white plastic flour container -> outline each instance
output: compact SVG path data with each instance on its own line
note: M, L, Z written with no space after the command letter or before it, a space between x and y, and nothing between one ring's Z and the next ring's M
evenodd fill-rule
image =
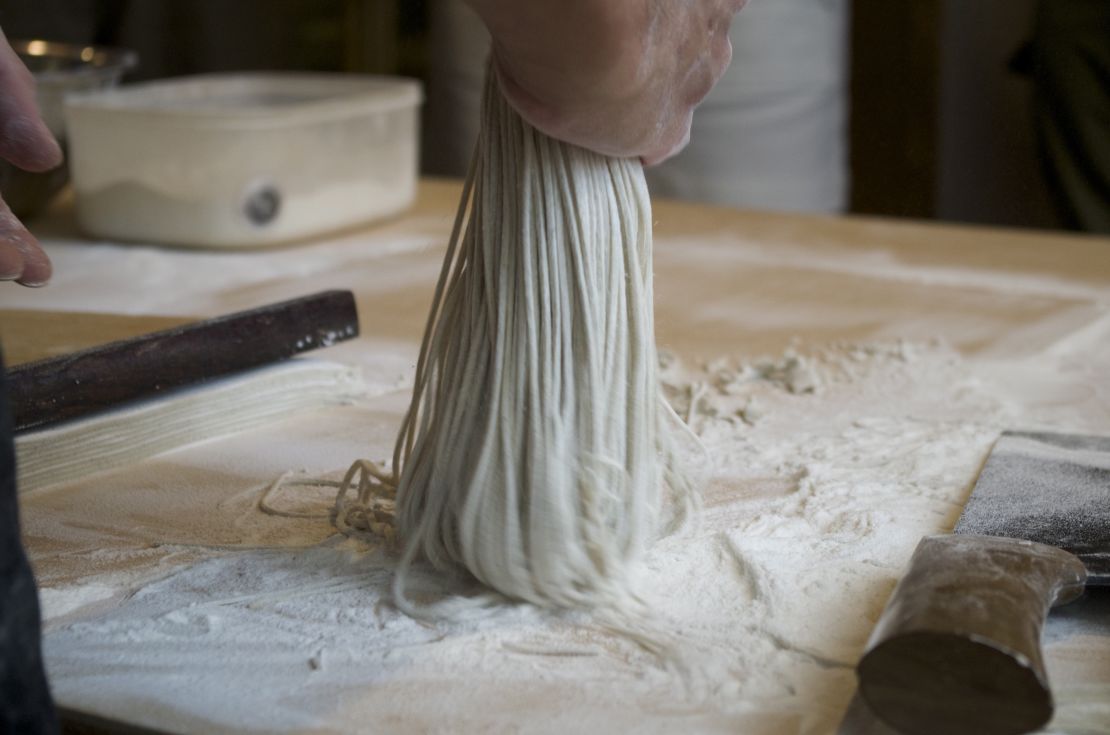
M88 234L103 238L209 247L253 247L300 239L366 222L403 210L414 199L418 164L418 109L423 96L418 81L393 77L306 73L195 75L66 98L69 155L79 223Z

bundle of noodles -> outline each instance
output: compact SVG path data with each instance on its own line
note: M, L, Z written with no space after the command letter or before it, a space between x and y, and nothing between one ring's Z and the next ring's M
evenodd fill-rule
M394 591L405 608L405 578L414 559L421 555L438 569L464 569L505 596L553 607L621 607L631 598L627 569L659 529L664 485L676 488L664 424L667 410L657 384L653 320L650 201L639 161L614 159L554 140L532 128L505 102L490 72L484 94L482 131L435 296L418 363L412 402L398 437L394 455L398 533L405 548Z

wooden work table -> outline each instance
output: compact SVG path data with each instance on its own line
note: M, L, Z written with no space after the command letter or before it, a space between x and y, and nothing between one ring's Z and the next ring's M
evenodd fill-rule
M948 308L954 315L970 304L952 304L936 299L937 286L950 286L966 293L976 288L968 273L1010 279L1014 283L1068 283L1092 292L1110 288L1110 239L1091 236L865 218L746 211L667 201L655 203L655 237L667 245L657 251L657 271L666 275L656 282L659 343L680 348L723 339L741 353L780 348L783 339L858 336L890 326L891 316L928 313L939 321ZM419 259L425 272L439 263L426 255L446 239L462 187L456 181L424 180L413 208L395 219L360 230L274 250L204 251L168 250L100 244L81 240L69 201L61 200L45 219L32 225L56 261L53 283L40 290L9 289L0 294L0 334L11 364L170 326L187 319L243 308L316 289L354 288L366 308L361 311L364 333L410 335L421 330L430 294L395 290L388 278L363 278L376 263L359 264L330 254L313 264L309 275L296 268L296 260L313 261L319 251L352 243L351 260L360 258L355 245L369 235L376 241L423 239L428 244ZM768 303L810 301L825 311L843 306L875 306L874 319L857 318L848 323L818 325L801 320L780 329L738 333L731 320L718 335L719 320L700 318L696 310L685 308L693 291L703 300L747 298ZM1016 314L997 314L998 322L983 321L979 331L960 335L960 345L974 346L999 334L992 326L1042 313L1047 304L1017 297L1007 304ZM219 268L220 259L259 261L261 272L272 271L272 278L216 279L205 289L203 268ZM165 288L165 264L151 272L144 264L162 260L181 267L181 278L201 281L180 284L176 292L150 293ZM757 252L728 254L728 241L759 244ZM706 266L705 250L710 261L724 259L730 268ZM963 285L945 275L959 268ZM49 312L74 314L61 319ZM870 283L894 280L898 285ZM368 282L373 291L359 291Z
M654 204L655 236L664 246L657 251L657 325L660 345L682 348L724 342L744 354L780 348L784 339L865 336L894 328L911 337L895 319L924 313L934 317L929 336L952 329L945 312L955 320L964 306L936 297L943 288L952 288L974 300L975 275L1010 278L1015 284L1043 284L1046 296L1052 282L1077 285L1089 292L1110 288L1110 238L857 217L817 216L742 210L666 201ZM169 326L192 317L208 316L329 287L354 288L361 301L363 333L408 336L420 333L431 296L423 288L405 289L375 267L381 255L396 252L389 239L425 244L402 265L417 264L425 273L439 267L438 256L449 231L462 187L455 181L424 179L413 207L399 217L366 229L321 238L319 242L269 250L199 251L99 245L82 239L73 220L71 202L62 200L45 219L32 225L55 260L55 278L44 289L6 289L0 301L0 314L0 332L10 364ZM833 325L800 318L793 323L737 332L741 322L704 317L689 299L694 290L702 301L733 298L742 307L747 299L804 306L815 303L823 311L842 306L869 313ZM989 296L975 302L993 312L971 333L955 327L959 345L972 348L996 338L1005 321L1044 314L1045 300ZM244 259L259 262L258 275L224 278L215 273L224 259L242 271ZM759 245L753 252L734 253L725 269L713 266L734 241ZM180 269L176 287L166 290L169 268ZM333 253L317 257L322 250L338 250L349 244L349 259ZM373 241L368 254L359 248L368 238ZM157 262L155 281L145 266Z
M966 360L967 400L995 412L973 431L967 408L956 409L965 393L937 394L935 413L925 412L930 396L890 394L883 418L896 433L899 401L915 406L913 420L941 432L969 432L954 484L932 509L922 500L878 514L890 556L870 561L876 578L858 582L859 614L841 630L796 632L821 652L791 693L765 697L738 684L735 710L711 697L692 721L670 712L637 721L622 710L611 721L645 731L823 732L839 719L852 692L852 665L897 573L921 534L950 528L998 422L1027 420L1051 427L1110 434L1110 238L858 218L746 211L659 201L654 207L656 323L659 346L694 367L707 360L748 361L840 345L889 344L942 345L952 364ZM334 474L357 456L386 457L413 363L461 189L456 181L424 180L413 208L385 222L271 250L231 251L168 249L82 240L65 200L33 226L56 265L54 281L45 289L0 288L0 336L8 363L15 363L335 287L355 291L362 337L319 354L320 358L363 367L373 390L367 403L180 449L137 467L30 494L22 499L29 554L50 600L84 585L145 584L219 554L324 544L333 531L325 522L290 533L289 519L250 516L258 489L290 467ZM83 678L55 646L46 655L65 674L58 693L61 704L139 726L195 731L238 730L216 716L158 700ZM743 517L753 505L798 490L801 475L784 451L784 456L749 476L715 477L707 501L709 530L719 534L741 525L755 538L763 526ZM392 719L366 721L388 731L424 731L448 724L388 709L398 694L367 689L364 703L335 705L337 725L313 708L313 725L289 726L298 731L341 731L360 712L390 710ZM577 683L558 680L558 664L546 661L536 669L528 706L553 728L573 722L541 682L576 703ZM1110 656L1074 660L1057 652L1059 676L1078 683L1065 696L1101 691L1110 702ZM135 589L121 589L79 604L74 596L47 624L51 637L127 603ZM451 721L461 729L529 730L513 719L487 720L468 710ZM905 460L887 479L916 486L929 481L925 460ZM776 442L760 439L755 423L745 444L754 463ZM875 471L859 456L843 458L845 476ZM244 684L243 701L270 707L264 692ZM803 398L786 395L773 399L804 416ZM785 424L765 424L783 435L820 429ZM927 437L904 451L932 458ZM1059 360L1060 376L1036 370L1049 360ZM474 682L476 700L499 689ZM1074 717L1110 717L1093 705ZM862 432L880 418L843 424ZM1110 625L1103 623L1101 640L1110 652ZM912 375L899 384L911 393L919 387ZM268 456L258 446L283 447ZM491 702L491 713L509 706Z

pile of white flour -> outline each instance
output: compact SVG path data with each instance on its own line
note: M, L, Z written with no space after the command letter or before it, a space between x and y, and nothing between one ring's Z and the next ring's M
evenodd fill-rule
M91 578L75 586L44 590L47 662L56 695L67 705L179 732L576 732L821 733L834 731L855 688L853 667L888 596L921 535L950 530L993 442L1004 428L1110 432L1106 375L1110 373L1110 317L1104 316L1081 341L1005 362L962 356L941 341L798 344L783 355L742 363L728 357L693 365L665 355L662 373L668 398L700 439L684 443L690 467L703 474L704 507L699 524L656 544L645 558L638 589L657 614L657 626L676 642L678 660L666 663L583 616L563 616L508 604L479 623L431 625L402 616L388 602L393 556L363 540L334 537L311 548L223 551L138 587L124 602L91 616L83 606L129 589L127 577ZM1072 613L1050 627L1049 667L1059 705L1055 726L1062 731L1110 732L1110 623ZM295 496L292 487L274 502L326 510L326 494ZM443 582L414 573L413 587L432 594ZM1085 399L1048 401L1054 390Z

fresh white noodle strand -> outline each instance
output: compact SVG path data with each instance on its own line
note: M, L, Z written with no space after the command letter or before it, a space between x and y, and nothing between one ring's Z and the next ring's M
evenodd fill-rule
M630 566L659 531L665 486L672 489L682 512L691 495L673 471L666 411L658 384L653 322L650 201L639 161L610 158L555 140L533 129L504 101L491 72L484 95L482 131L468 177L421 348L412 400L395 445L392 478L356 462L345 480L336 505L337 524L366 508L374 489L395 484L397 533L404 547L394 589L398 604L408 610L419 607L405 596L406 577L419 556L443 571L463 569L504 596L549 607L625 609L635 598L628 582ZM358 498L345 497L360 472Z

